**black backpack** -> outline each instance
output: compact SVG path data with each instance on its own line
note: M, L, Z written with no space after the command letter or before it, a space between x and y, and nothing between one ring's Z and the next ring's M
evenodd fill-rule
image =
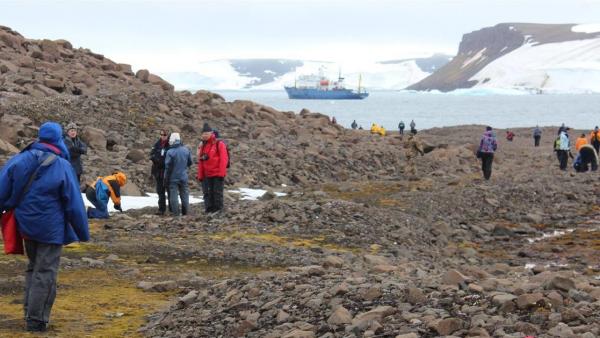
M226 168L230 168L231 157L230 152L228 145L228 143L223 140L217 140L217 151L218 153L219 149L218 143L223 143L225 145L228 158L228 160Z

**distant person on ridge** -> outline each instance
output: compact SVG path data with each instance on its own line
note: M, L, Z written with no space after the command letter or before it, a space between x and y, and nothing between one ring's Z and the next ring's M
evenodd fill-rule
M416 159L419 154L423 157L424 153L423 144L415 134L410 134L407 141L404 146L405 150L406 161L405 174L408 175L409 179L418 179L417 174Z
M228 153L227 148L224 142L217 139L209 125L206 122L203 127L201 136L202 141L198 149L198 170L196 178L201 182L203 191L205 210L206 213L218 212L224 208L223 196L224 184L224 179L227 173Z
M115 171L112 175L104 177L98 177L96 181L90 185L87 186L85 191L86 197L94 206L87 209L88 218L92 218L105 219L109 218L108 207L109 197L113 202L114 208L122 213L121 198L121 187L125 186L126 182L126 177L124 173L117 171Z
M405 125L403 121L400 121L399 125L398 126L399 130L399 134L402 136L404 133Z
M592 132L590 134L590 143L594 148L597 154L598 153L600 152L600 131L598 126L596 126Z
M540 126L536 126L533 132L534 141L534 145L535 147L539 147L540 141L541 140L542 130L538 127Z
M565 127L562 128L559 136L558 145L557 156L559 160L560 168L561 170L565 171L567 170L568 160L569 156L572 156L570 152L570 142L569 137L567 133L569 128Z
M497 141L491 127L487 126L485 131L481 138L480 143L478 150L477 155L482 161L482 169L484 177L487 181L491 177L494 154L497 149Z
M25 292L23 306L27 332L43 332L47 330L52 307L56 298L57 278L62 246L77 241L88 241L90 236L85 209L75 174L68 160L69 154L63 142L62 128L57 122L46 122L40 127L38 140L10 159L0 171L0 213L14 209L18 225L18 232L25 238L24 247L28 261L25 277ZM17 273L7 270L10 276Z
M576 158L573 165L577 172L585 172L589 170L591 165L591 171L598 171L599 162L598 155L592 145L588 144L582 145Z
M510 142L512 142L514 138L515 134L511 131L508 131L507 129L506 134L506 139Z
M414 121L415 120L411 120L410 126L411 130L411 134L417 134L416 125Z
M85 155L87 152L87 145L79 138L78 133L78 128L75 123L71 122L66 126L67 133L64 137L64 142L66 146L69 151L70 157L70 162L76 174L79 184L81 181L81 176L83 172L82 166L81 155Z
M577 152L579 152L580 149L583 145L588 144L588 141L585 134L582 133L579 138L576 139L575 146Z
M333 117L332 116L331 123L335 125L336 123L337 125L337 121L335 117Z
M169 149L166 154L165 159L165 166L164 170L165 184L168 188L171 211L175 216L183 215L187 215L189 210L189 193L187 169L193 164L190 150L182 144L181 138L179 133L171 133L169 140ZM181 199L181 214L179 208L179 199Z
M166 194L167 188L165 185L165 175L164 177L165 160L166 154L169 149L169 134L165 129L161 129L159 138L154 145L151 151L150 156L152 162L151 175L155 182L156 193L158 194L158 205L159 209L157 215L164 215L166 211Z
M351 128L355 130L356 130L358 126L356 122L356 120L354 120L351 125Z

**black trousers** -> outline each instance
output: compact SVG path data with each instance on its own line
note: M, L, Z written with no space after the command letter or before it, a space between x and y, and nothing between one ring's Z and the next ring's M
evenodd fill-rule
M490 179L492 171L492 167L494 154L492 153L482 153L481 156L482 164L482 168L483 174L485 179L488 180Z
M560 168L561 170L565 170L567 169L568 161L568 151L566 150L558 150L557 152L557 156L559 160Z
M212 177L208 178L204 178L202 181L202 187L204 199L205 213L216 212L224 208L224 201L223 197L224 189L224 178L220 177Z
M540 142L541 136L534 136L534 146L537 147L539 146Z
M167 190L165 184L164 179L160 178L156 180L156 191L158 195L158 200L159 212L164 214L166 211L166 203L167 197L166 199Z
M39 326L40 325L45 326L49 321L56 294L57 277L62 249L62 245L50 244L42 243L30 240L25 240L25 249L29 261L27 266L25 283L24 308L25 318L29 325Z
M597 155L600 151L600 141L594 141L593 140L592 145L596 151Z

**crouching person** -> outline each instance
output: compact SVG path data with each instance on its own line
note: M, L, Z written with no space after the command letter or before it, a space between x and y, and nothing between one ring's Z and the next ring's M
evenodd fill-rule
M91 220L92 218L105 219L109 217L108 208L109 197L113 202L114 208L122 212L121 201L121 195L120 188L126 184L126 177L124 173L118 171L109 176L103 177L98 177L96 181L91 185L87 185L85 193L88 200L95 207L89 207L87 210L87 215Z
M223 195L224 191L224 179L226 175L228 160L228 153L227 148L224 142L218 139L213 131L207 123L205 123L201 135L202 141L198 149L198 166L197 179L201 182L202 186L205 209L206 213L218 212L224 208Z
M165 179L169 194L169 202L172 213L176 216L183 215L187 215L189 210L189 191L187 170L192 164L191 153L189 149L182 144L180 134L178 133L172 133L169 140L170 147L166 154L165 161ZM181 212L179 208L179 199L181 199Z
M25 251L29 261L27 266L25 282L24 311L27 331L42 332L47 330L51 311L56 295L57 277L62 246L75 241L89 241L88 223L77 179L69 161L69 153L62 139L62 129L58 123L46 122L39 128L39 139L7 162L0 172L0 212L14 209L19 231L25 239Z

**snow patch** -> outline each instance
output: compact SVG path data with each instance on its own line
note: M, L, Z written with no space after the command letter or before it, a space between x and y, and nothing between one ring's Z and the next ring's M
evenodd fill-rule
M234 190L229 190L230 193L233 193L240 194L242 200L256 200L264 195L267 191L262 189L238 188L240 189ZM278 197L286 196L288 194L279 192L275 192L275 195Z
M553 238L562 236L568 233L571 233L575 231L575 229L568 229L564 231L558 230L556 230L552 233L544 233L541 237L533 238L529 238L527 239L529 243L534 243L538 241L544 240L549 238Z
M477 61L476 63L480 62L484 59L486 58L483 54L487 49L488 48L484 48L479 51L473 56L464 62L461 68L464 68L468 66L474 62Z
M139 209L147 207L158 207L158 195L154 193L148 193L147 196L121 196L121 206L124 211L134 209ZM195 204L200 203L204 200L198 197L190 196L189 199L190 204ZM83 201L86 207L93 207L93 205L89 202L84 194L82 194ZM117 210L113 208L113 203L109 200L108 207L108 212L116 212Z
M593 23L591 24L583 24L574 26L571 28L572 32L581 33L596 33L600 32L600 23Z

